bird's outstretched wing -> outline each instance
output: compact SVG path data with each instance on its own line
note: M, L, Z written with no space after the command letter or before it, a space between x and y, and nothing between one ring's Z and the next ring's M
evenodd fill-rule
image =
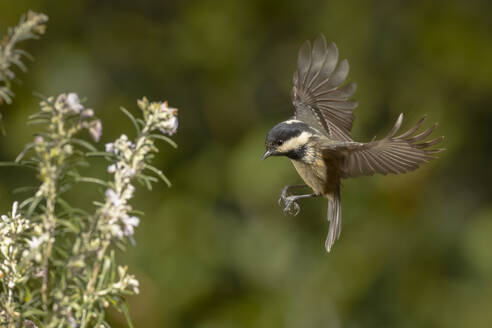
M443 148L433 149L428 149L443 141L443 136L427 141L422 141L426 138L433 132L437 125L437 123L422 132L415 134L426 118L425 116L413 127L399 136L395 136L401 126L403 119L403 114L400 114L394 126L388 135L383 139L366 143L350 142L328 145L326 150L336 150L346 152L346 157L341 169L342 177L354 177L362 175L372 175L376 173L385 175L389 173L397 174L404 173L415 170L423 163L435 158L433 155L444 150Z
M346 141L351 140L350 133L354 118L353 111L357 106L357 102L348 100L357 88L355 84L351 83L341 87L349 72L349 65L346 59L338 63L338 49L332 41L328 46L324 35L319 35L314 42L312 48L310 41L306 41L300 48L298 56L297 69L293 77L292 101L295 107L295 117L316 128L334 140Z

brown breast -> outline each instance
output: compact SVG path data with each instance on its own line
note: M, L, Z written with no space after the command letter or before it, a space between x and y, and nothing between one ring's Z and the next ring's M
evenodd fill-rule
M310 164L295 160L291 160L298 173L307 185L312 188L315 193L322 195L330 194L336 190L340 182L340 178L338 161L334 158L318 158L311 164Z

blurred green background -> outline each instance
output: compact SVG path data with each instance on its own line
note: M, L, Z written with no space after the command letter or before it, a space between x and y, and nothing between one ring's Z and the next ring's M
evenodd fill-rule
M136 327L288 327L490 327L492 323L492 160L492 26L490 1L313 1L229 1L225 0L183 1L95 1L1 0L0 5L0 29L2 36L29 9L46 13L50 19L45 37L22 44L35 58L26 74L19 73L22 84L14 84L15 104L1 107L8 135L0 137L0 160L13 160L35 130L25 124L28 115L36 111L38 100L31 94L35 91L47 95L75 91L87 99L86 106L94 108L104 125L102 145L125 133L132 135L132 125L118 109L121 104L137 114L136 99L145 95L152 100L166 100L179 110L178 151L164 145L155 163L172 179L173 188L157 185L151 193L141 188L133 205L146 212L136 233L137 244L119 257L141 281L141 294L129 300ZM355 98L359 101L353 135L361 142L388 132L400 111L406 114L405 128L416 122L424 114L441 124L435 135L444 134L446 151L437 160L415 172L403 176L369 177L346 181L342 193L344 222L342 236L328 255L323 246L327 229L325 200L304 200L298 217L285 216L276 203L282 186L300 181L289 161L279 158L261 162L265 134L272 125L292 115L290 100L291 77L295 66L298 46L306 39L313 39L320 31L337 43L342 58L348 58L352 68L348 79L359 85ZM14 188L34 184L35 178L29 170L1 168L0 175L0 209L4 214L14 201L28 196L11 192ZM100 191L81 184L71 197L75 203L88 207ZM103 163L98 162L86 174L107 177ZM125 327L123 317L110 313L115 327Z

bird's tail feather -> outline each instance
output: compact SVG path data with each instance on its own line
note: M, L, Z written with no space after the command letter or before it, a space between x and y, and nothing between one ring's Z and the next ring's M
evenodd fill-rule
M339 238L341 232L342 224L341 200L340 193L340 187L338 186L335 192L328 196L328 205L327 216L329 223L330 221L329 229L325 245L327 252L330 252L331 248L336 240Z

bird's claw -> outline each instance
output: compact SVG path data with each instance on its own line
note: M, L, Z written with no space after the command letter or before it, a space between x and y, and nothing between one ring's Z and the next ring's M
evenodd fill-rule
M289 187L290 186L285 186L282 190L281 194L278 201L279 206L281 207L283 206L282 204L287 202L287 198L288 198L287 194Z
M300 208L299 204L295 201L296 197L294 196L282 197L284 195L282 195L279 201L282 200L284 204L283 212L284 210L284 212L292 215L295 216L300 212Z
M283 204L286 203L286 197L283 193L279 198L278 201L278 205L281 207L283 207Z
M293 187L294 186L285 186L282 190L281 194L278 201L279 206L283 208L283 212L294 216L298 215L300 211L300 207L298 203L296 201L299 197L295 195L290 195L289 197L288 193L289 189Z

